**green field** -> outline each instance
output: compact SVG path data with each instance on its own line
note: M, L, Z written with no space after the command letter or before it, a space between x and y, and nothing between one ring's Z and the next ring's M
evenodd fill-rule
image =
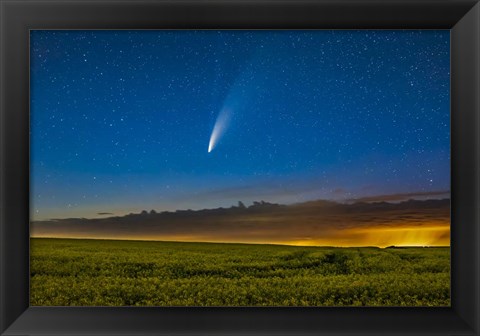
M31 243L31 305L39 306L243 306L450 306L450 248L344 248L233 244L86 240L32 238Z

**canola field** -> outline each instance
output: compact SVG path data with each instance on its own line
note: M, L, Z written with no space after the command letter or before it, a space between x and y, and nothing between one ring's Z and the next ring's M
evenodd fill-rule
M131 241L31 238L31 269L30 298L32 306L450 306L450 248L388 248L384 249L371 247L354 248L308 247L272 245Z

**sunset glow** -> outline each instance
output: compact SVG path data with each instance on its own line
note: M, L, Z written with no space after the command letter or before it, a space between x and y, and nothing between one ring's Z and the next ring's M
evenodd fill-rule
M358 231L356 230L337 232L336 234L322 238L312 239L308 238L288 241L276 241L252 239L253 240L243 240L227 239L220 237L184 236L144 236L111 236L81 235L73 235L69 233L55 235L55 238L99 239L124 240L159 241L196 242L229 243L260 244L277 244L282 245L305 246L357 247L368 246L384 247L393 246L450 246L450 231L449 227L440 227L436 228L409 228L378 230L374 229ZM32 237L52 238L52 236L46 235L35 235Z

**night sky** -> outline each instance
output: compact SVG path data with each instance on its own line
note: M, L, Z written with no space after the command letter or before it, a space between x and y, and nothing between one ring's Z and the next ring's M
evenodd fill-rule
M316 199L345 200L378 195L446 191L450 190L450 54L449 31L32 31L31 36L31 159L32 219L75 217L97 217L103 212L121 215L146 209L164 210L212 208L261 200L286 204Z

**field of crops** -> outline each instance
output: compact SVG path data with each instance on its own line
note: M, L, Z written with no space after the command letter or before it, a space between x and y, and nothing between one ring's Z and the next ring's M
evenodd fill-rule
M231 244L87 240L33 238L31 242L31 304L37 306L274 306L450 306L450 248L342 248Z

